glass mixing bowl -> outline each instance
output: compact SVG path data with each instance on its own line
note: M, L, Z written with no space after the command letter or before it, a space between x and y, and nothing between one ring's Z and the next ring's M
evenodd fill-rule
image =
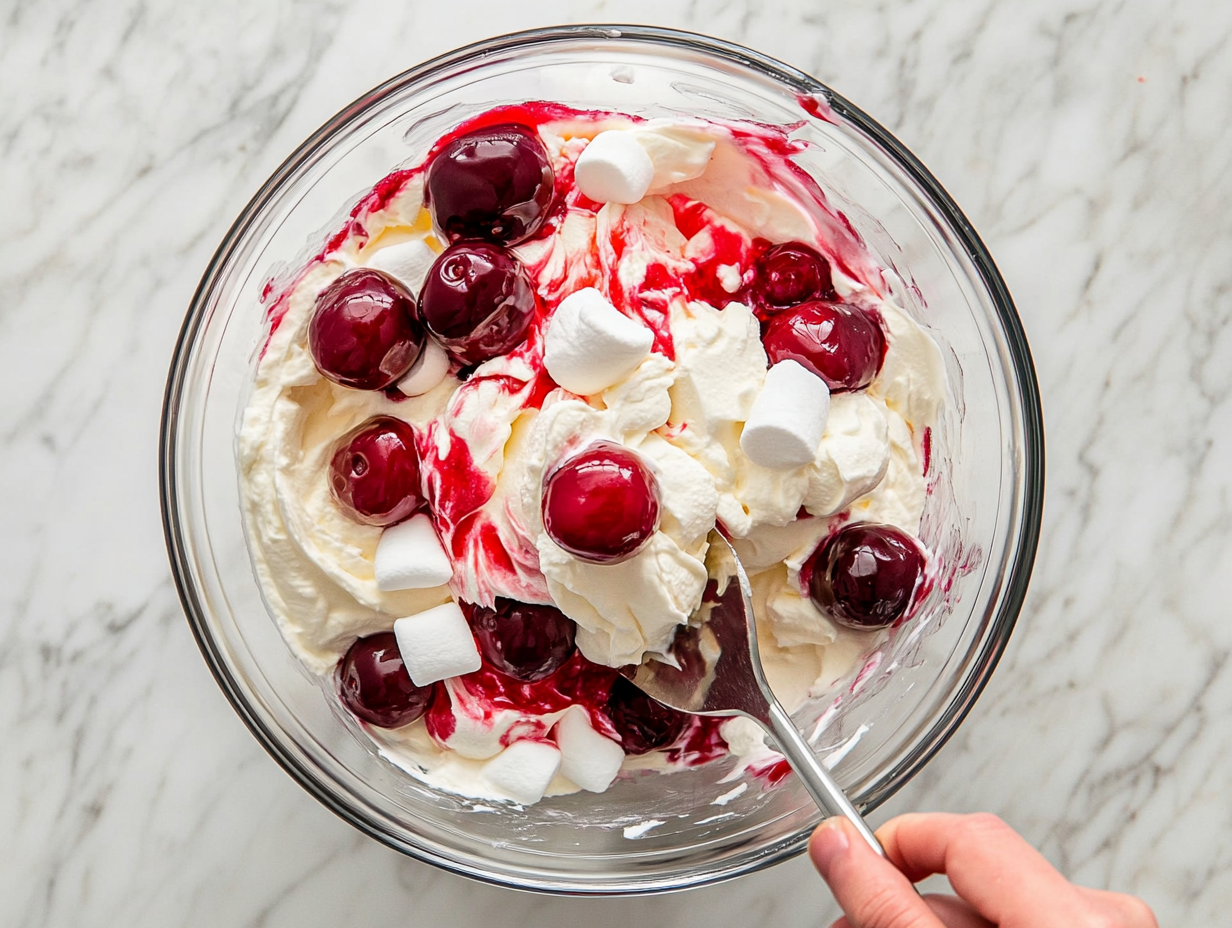
M513 887L568 893L643 893L701 885L766 867L801 851L820 814L792 776L773 787L756 780L732 797L731 759L685 770L618 780L608 792L552 798L528 808L469 800L425 786L382 759L320 678L308 673L289 651L265 605L246 550L236 466L236 432L265 330L260 294L265 280L314 254L360 196L390 170L421 160L430 142L466 117L496 104L539 99L650 116L681 114L799 126L794 135L813 144L798 158L884 266L891 291L943 347L951 395L933 442L933 476L921 536L941 558L944 574L915 619L883 646L861 672L795 715L808 733L833 704L815 741L819 753L843 753L832 772L857 805L867 811L886 799L930 759L970 710L1007 643L1027 586L1039 532L1043 483L1042 415L1029 350L1009 294L986 249L956 205L921 163L876 122L808 75L741 47L700 36L651 28L587 26L526 32L474 45L409 70L358 100L317 131L275 172L234 223L205 273L174 351L165 402L161 450L162 507L171 562L188 620L221 687L266 750L313 795L352 824L398 850L461 874Z

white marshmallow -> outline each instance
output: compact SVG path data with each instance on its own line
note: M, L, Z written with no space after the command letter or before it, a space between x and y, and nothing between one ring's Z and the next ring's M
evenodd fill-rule
M482 768L482 777L498 790L523 805L531 805L542 799L548 787L561 765L561 752L551 745L544 742L521 740L510 745Z
M571 294L561 301L552 317L545 339L544 364L552 378L564 388L579 395L592 395L614 384L635 370L649 352L653 341L653 334L647 327L620 312L595 288L584 288Z
M799 467L813 462L829 416L830 398L829 389L823 380L795 361L785 360L770 368L742 431L740 445L745 455L754 462L765 467L779 470Z
M415 239L387 246L378 250L368 259L367 266L388 273L417 295L429 269L436 259L437 255L423 240Z
M478 670L481 665L481 659L468 623L457 603L450 602L395 621L394 630L399 650L412 681L418 686L426 686L434 682Z
M598 793L606 790L618 774L624 759L624 752L621 745L599 733L591 726L587 712L579 706L572 706L555 726L555 739L561 753L561 773L575 784L585 790Z
M451 561L440 542L430 519L426 514L420 513L405 521L389 527L383 531L375 552L374 571L378 587L383 592L412 589L424 589L439 586L449 582L453 573Z
M655 177L655 166L649 154L638 142L633 133L622 130L607 130L596 135L582 152L575 163L575 179L578 187L585 196L599 203L632 204L642 200Z
M407 396L418 396L428 392L438 385L449 372L450 360L448 353L434 338L428 337L420 354L408 372L398 384L398 389Z

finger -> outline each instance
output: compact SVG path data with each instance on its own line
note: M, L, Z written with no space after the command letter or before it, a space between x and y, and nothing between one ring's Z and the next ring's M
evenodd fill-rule
M1035 849L997 817L986 814L963 815L932 813L903 815L889 821L877 832L889 858L912 882L934 873L945 873L956 892L987 920L999 925L1015 913L1031 911L1040 924L1064 924L1079 902L1076 889Z
M1136 897L1119 893L1080 887L1080 892L1088 897L1092 902L1092 906L1107 911L1115 911L1120 917L1120 923L1128 928L1160 928L1153 912L1145 902Z
M903 875L890 863L878 855L845 819L836 817L825 820L814 832L809 843L810 857L844 911L849 928L945 928Z
M923 896L925 902L946 928L998 928L981 916L968 904L954 896L933 894L927 894ZM851 922L844 916L834 922L829 928L852 928Z
M925 902L946 928L998 928L994 924L981 916L966 902L954 896L941 894L928 894L923 896Z

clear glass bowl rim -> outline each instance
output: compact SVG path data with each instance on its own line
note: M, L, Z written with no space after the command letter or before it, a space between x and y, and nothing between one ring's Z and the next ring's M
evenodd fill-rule
M740 65L771 78L798 93L823 96L834 113L866 135L909 177L944 219L969 258L994 305L1011 362L1022 415L1022 511L1004 596L973 670L928 733L899 766L888 787L862 806L866 815L889 798L940 750L969 713L996 667L1012 633L1029 585L1042 521L1044 485L1044 444L1041 400L1030 350L1010 293L987 248L959 207L928 169L885 128L826 85L802 71L737 44L692 32L639 25L587 24L519 31L464 46L407 70L369 91L333 116L294 151L265 182L230 227L206 269L191 302L174 349L165 391L160 431L159 484L163 527L173 577L188 623L209 668L230 703L264 749L311 795L355 828L394 849L458 875L506 887L579 895L644 894L719 882L766 868L801 853L807 845L808 829L701 879L687 884L640 883L627 887L529 884L516 885L508 879L407 844L362 814L284 747L247 702L208 627L204 607L193 584L185 535L178 513L179 483L173 462L180 438L178 413L185 389L190 357L218 277L262 210L334 134L384 99L414 84L499 52L522 51L582 39L637 42L681 48Z

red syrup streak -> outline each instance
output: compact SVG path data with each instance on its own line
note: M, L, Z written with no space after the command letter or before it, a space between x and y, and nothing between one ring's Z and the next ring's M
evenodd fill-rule
M700 766L725 756L729 753L728 745L718 730L728 717L693 716L683 734L676 744L663 751L668 762L685 766Z
M477 578L499 578L495 593L537 603L544 594L541 578L537 584L533 578L538 575L538 555L533 545L519 534L505 539L487 507L496 489L494 481L474 461L468 446L441 418L430 422L420 447L426 495L440 535L458 571ZM512 354L526 353L525 360L535 374L527 382L507 374L472 376L459 390L474 391L492 384L517 400L518 409L540 408L546 397L558 387L542 367L539 331L533 331L527 342ZM461 594L468 599L476 599L489 606L493 588L488 582ZM443 457L440 452L442 445L448 448ZM541 318L532 327L542 328Z
M519 723L512 727L503 740L507 744L527 736L546 736L547 726L534 718L561 712L576 704L588 713L593 728L612 738L617 737L605 710L613 681L619 674L619 670L591 662L579 653L575 654L551 676L533 683L523 683L485 664L478 671L458 677L434 699L425 716L428 734L444 746L455 730L455 712L491 723L501 711L512 711L527 716L531 725ZM529 730L536 725L539 729L536 734Z
M653 333L652 351L674 361L675 357L674 343L670 329L672 295L680 292L679 280L670 273L663 264L648 264L646 275L641 285L636 291L619 302L613 298L615 305L627 307L632 315L642 319ZM614 276L612 286L620 287Z
M475 519L476 525L474 541L485 556L487 564L509 575L515 574L515 566L499 535L499 531L496 525L490 521L486 520Z
M839 125L829 101L819 94L801 94L797 96L797 101L804 111L815 118L834 125Z
M606 282L608 299L617 307L632 317L641 319L651 331L653 336L651 351L662 355L670 360L675 360L674 345L670 330L670 306L673 298L684 294L680 279L661 262L648 262L641 284L627 290L619 275L622 258L629 247L627 231L622 223L613 227L606 243L596 242L601 252L605 244L610 252Z
M932 431L931 427L925 427L922 438L922 453L923 461L922 474L927 475L930 469L932 450Z
M781 759L766 766L752 766L748 768L750 774L764 782L769 787L775 786L792 773L792 768L786 759Z
M289 297L303 275L299 276L286 287L269 307L266 314L269 327L265 342L261 346L258 361L263 360L269 345L269 341L278 328L289 309ZM263 303L265 299L264 295L272 291L274 282L271 278L263 289Z
M449 430L448 425L440 420L433 420L418 441L425 494L436 523L447 546L452 548L458 557L457 542L452 538L465 518L480 509L491 497L496 485L485 472L475 465L468 445ZM448 439L438 439L437 431L448 432ZM448 445L444 456L439 453L442 442Z
M703 203L678 194L669 198L678 230L691 241L702 235L708 236L710 247L705 257L695 262L695 269L682 280L688 300L701 300L721 310L729 302L742 300L743 279L756 257L756 245L750 238ZM727 290L720 281L718 269L723 266L735 266L742 283L733 291Z
M451 738L456 728L456 721L452 711L452 701L447 687L442 683L437 686L430 704L423 718L428 734L439 744L443 744Z

